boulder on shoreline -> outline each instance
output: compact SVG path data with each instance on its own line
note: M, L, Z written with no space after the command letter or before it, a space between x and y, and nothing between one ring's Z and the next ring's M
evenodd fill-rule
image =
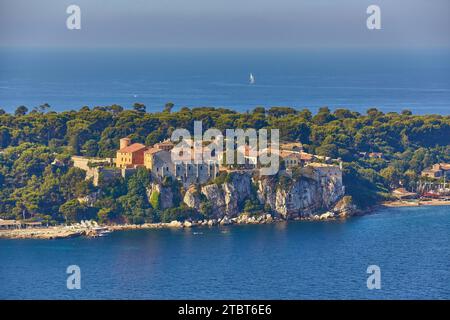
M354 203L353 204L353 200L351 196L344 196L342 199L337 202L332 211L341 218L345 218L350 217L359 213L358 209Z
M174 220L167 224L168 227L175 228L181 228L183 227L183 223L179 221L175 220Z
M321 220L326 220L332 218L334 218L334 214L331 212L327 212L325 213L320 215L319 218Z
M226 215L222 220L220 220L219 224L222 225L229 225L233 223Z
M232 218L225 216L221 219L205 219L197 221L180 221L174 220L168 223L146 223L138 225L134 224L128 224L101 226L110 231L118 231L148 229L173 228L183 228L202 227L223 226L237 224L263 224L281 222L290 220L269 213L249 216L246 212ZM83 228L76 226L60 226L20 229L0 230L0 238L19 239L61 239L82 236L96 236L95 230L91 230L88 228ZM307 214L296 217L292 217L291 220L310 221L320 221L333 220L337 218L346 218L360 213L352 202L350 197L345 197L335 205L332 211L329 211L322 214Z

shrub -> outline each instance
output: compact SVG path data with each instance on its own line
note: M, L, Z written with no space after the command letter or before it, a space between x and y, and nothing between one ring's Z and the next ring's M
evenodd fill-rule
M151 194L150 199L150 203L153 209L158 210L160 209L160 193L157 191L153 191Z

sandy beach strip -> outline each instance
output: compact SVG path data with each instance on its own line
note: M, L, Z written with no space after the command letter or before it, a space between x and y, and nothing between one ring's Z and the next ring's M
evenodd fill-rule
M440 200L433 200L425 201L421 200L423 201L390 201L382 203L381 205L385 207L407 207L426 206L450 206L450 201Z

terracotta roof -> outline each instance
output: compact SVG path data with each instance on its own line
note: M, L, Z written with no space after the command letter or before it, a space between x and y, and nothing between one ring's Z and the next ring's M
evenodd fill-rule
M168 145L172 146L175 144L169 140L165 140L165 141L154 144L156 145L154 146L159 145Z
M310 161L313 159L313 156L314 155L303 152L299 153L291 152L287 152L283 150L282 150L280 154L281 158L289 158L291 157L299 159L299 160Z
M370 154L369 152L369 157L382 157L383 155L383 153L379 152L371 152Z
M148 154L155 154L155 153L163 151L164 150L154 147L150 148L149 148L143 153Z
M301 142L283 142L285 143L280 143L280 146L282 149L293 150L297 148L299 149L303 148L303 146Z
M300 153L302 161L303 160L309 161L313 160L314 156L314 155L307 153L303 152L301 153Z
M394 194L405 196L409 196L416 195L416 193L410 192L408 191L404 188L398 188L392 191L393 195Z
M145 145L138 143L134 143L122 149L118 150L118 152L125 153L131 153L135 152L140 151L147 148Z
M246 156L257 156L258 154L257 150L255 150L248 145L243 145L238 147L238 151Z

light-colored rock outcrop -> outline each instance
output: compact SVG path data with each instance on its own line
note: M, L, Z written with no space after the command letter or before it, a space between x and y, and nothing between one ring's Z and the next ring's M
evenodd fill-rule
M258 180L258 198L262 203L267 205L275 212L285 218L308 217L320 210L332 208L337 201L344 196L344 190L341 179L334 177L323 177L319 180L309 177L302 176L298 178L287 177L283 178L269 177Z
M89 207L93 207L96 201L100 198L101 194L102 194L100 190L99 191L92 193L89 194L85 196L77 198L78 201L83 204Z
M167 224L168 227L175 228L182 228L184 226L182 222L174 220Z
M233 223L231 219L229 219L226 215L224 218L220 220L219 224L222 225L228 225Z
M165 187L158 183L151 183L149 187L147 189L147 195L148 199L150 199L153 192L158 192L159 194L159 201L160 209L162 210L166 209L171 208L174 206L174 201L173 203L174 195L172 189L169 187Z
M256 178L249 173L233 172L228 180L221 185L213 184L202 186L200 193L194 188L189 189L184 196L184 203L188 206L199 210L202 200L211 204L213 217L217 219L238 217L242 213L243 205L246 200L256 196L261 205L268 209L277 216L287 219L292 218L306 218L311 217L320 211L334 210L327 215L322 215L322 219L334 218L334 213L339 214L339 208L333 210L334 206L344 195L344 188L342 184L342 177L337 174L325 174L317 169L310 169L310 174L295 177L285 174L275 176ZM251 217L240 217L248 222L252 222Z
M330 212L327 212L322 214L319 217L320 220L326 220L332 218L334 218L334 213Z
M231 175L230 182L226 182L221 185L212 184L202 187L201 192L205 197L207 201L211 203L214 217L218 218L226 216L229 217L233 217L238 214L245 200L251 197L252 187L251 175L244 173L235 173Z
M195 187L190 187L186 192L184 196L183 201L188 207L197 209L198 210L200 209L200 205L201 203L200 199L200 195L197 191L197 188Z
M350 217L359 213L359 211L356 206L353 202L351 197L349 196L345 196L337 202L333 209L333 212L337 215L342 218L345 218Z

